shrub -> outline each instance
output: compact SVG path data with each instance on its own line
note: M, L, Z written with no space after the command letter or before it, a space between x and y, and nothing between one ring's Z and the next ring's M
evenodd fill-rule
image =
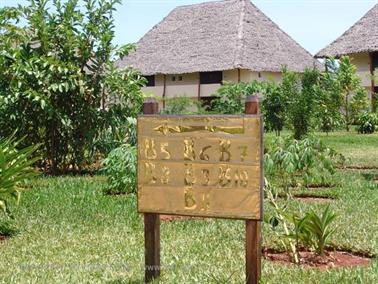
M31 146L17 150L17 146L23 141L19 140L17 142L13 136L12 137L0 139L0 209L4 212L8 214L10 213L8 202L11 199L15 199L18 201L20 197L20 193L19 184L37 175L31 166L39 159L37 158L31 158L39 146Z
M369 113L365 112L365 113L360 114L357 120L358 125L357 130L359 133L368 134L374 133L377 129L378 131L378 115L374 113Z
M321 73L319 80L319 84L315 86L315 90L317 94L315 101L315 111L316 123L319 129L324 132L328 133L340 127L343 123L342 116L340 110L342 103L342 98L340 90L340 86L337 80L337 74L338 68L335 59L328 59L324 62L327 67L327 72Z
M265 91L264 99L262 102L262 108L264 116L264 121L266 130L275 132L278 137L282 131L285 124L287 113L287 106L288 104L287 99L280 90L279 86L274 83L267 83Z
M256 93L262 92L264 88L264 82L253 81L245 84L245 82L235 83L226 82L222 87L218 89L217 93L215 94L216 98L212 102L212 108L214 112L222 114L239 114L244 113L245 109L245 99L248 95L252 95Z
M114 10L121 1L96 0L90 1L64 0L50 0L36 1L28 0L27 5L0 9L0 136L8 136L18 128L17 137L26 137L22 145L43 144L43 165L46 172L57 174L71 170L81 171L83 167L92 162L94 141L99 132L113 125L114 118L137 115L143 100L140 88L145 82L139 72L129 68L121 70L115 66L115 60L124 57L134 46L128 45L118 48L112 43L114 36ZM117 104L109 103L115 99Z
M161 114L173 115L174 114L189 114L204 113L205 111L200 102L184 96L185 97L178 97L166 98L165 101L165 108L160 111Z
M283 69L283 76L281 88L284 97L287 97L289 103L288 106L288 119L293 130L295 139L301 139L306 135L307 135L313 126L313 122L315 106L315 99L317 96L315 87L318 83L320 75L319 71L316 69L306 69L303 75L301 76L293 72Z
M273 141L272 146L264 156L265 164L265 171L266 175L276 181L281 189L283 189L288 198L292 197L290 188L298 183L298 179L302 179L305 184L309 183L317 175L321 177L323 182L328 177L334 173L334 167L340 156L333 150L325 146L319 139L311 138L307 138L299 141L291 138L290 137L284 138L279 137Z
M320 217L316 212L312 211L306 214L305 219L306 217L305 227L308 231L311 236L312 243L317 253L321 256L325 256L325 248L329 238L334 232L335 230L331 225L335 218L336 218L336 214L329 210L329 204L323 212ZM308 239L306 236L306 240Z
M108 179L108 185L105 191L109 194L113 194L134 193L136 190L137 157L137 151L136 147L128 144L125 144L111 151L107 157L103 161L103 172L107 175Z

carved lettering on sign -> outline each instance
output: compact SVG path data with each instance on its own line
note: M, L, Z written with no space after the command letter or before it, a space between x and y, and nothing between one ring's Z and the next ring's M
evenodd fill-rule
M230 150L231 144L230 140L220 140L219 147L221 155L220 157L220 161L225 162L226 162L230 161L231 157L231 153Z
M157 178L155 174L155 168L156 168L155 164L148 162L146 163L145 164L145 171L147 179L147 183L150 184L155 184L157 180Z
M165 160L169 160L171 158L171 154L168 150L169 143L167 142L162 142L161 144L160 142L160 147L161 153L165 154L164 155L163 159Z
M194 141L193 139L192 139L184 139L184 160L188 160L193 161L195 160Z
M155 148L155 143L154 139L148 139L148 138L144 140L145 149L144 152L146 159L151 159L153 160L157 158L157 154Z
M216 116L212 117L192 116L148 116L138 117L138 208L140 212L147 213L176 214L181 215L251 219L261 219L261 187L262 183L261 154L261 122L259 116Z

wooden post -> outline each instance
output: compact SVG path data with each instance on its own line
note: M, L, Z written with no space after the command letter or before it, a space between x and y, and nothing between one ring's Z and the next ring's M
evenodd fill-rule
M261 273L261 221L257 220L247 220L246 223L246 284L256 284L259 282ZM245 104L245 114L260 114L259 100L257 96L247 96Z
M369 54L370 63L370 67L371 85L371 97L372 111L375 112L376 110L376 103L375 92L375 88L374 71L374 67L373 65L374 61L373 59L374 55L371 51Z
M160 219L159 214L145 213L144 216L144 226L145 248L145 282L147 283L152 281L160 276ZM153 98L147 98L143 105L143 114L157 114L159 109L157 101Z
M164 73L163 78L163 95L162 93L163 101L163 109L165 109L166 103L166 76Z
M201 99L201 74L199 71L198 76L198 83L197 96L199 102Z
M238 73L238 78L237 79L239 84L241 81L241 72L240 68L237 69Z

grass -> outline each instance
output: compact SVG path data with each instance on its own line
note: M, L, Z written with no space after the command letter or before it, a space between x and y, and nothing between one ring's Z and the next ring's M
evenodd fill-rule
M0 243L1 260L0 267L0 283L143 283L144 244L143 235L143 219L136 211L136 199L135 195L119 196L107 196L102 193L105 183L103 177L60 177L58 178L42 178L35 181L24 192L19 207L13 207L15 219L12 223L18 228L18 233L9 239ZM244 283L244 222L238 221L208 219L171 222L163 222L161 226L161 247L163 271L160 283ZM335 246L350 250L367 252L373 255L378 256L378 186L370 179L373 174L378 174L378 170L370 170L367 175L359 171L338 172L334 178L338 182L335 188L321 190L337 198L331 202L331 207L339 216L335 222L337 229L331 240ZM262 273L262 283L378 283L378 261L376 257L367 268L350 268L321 271L314 269L304 269L263 260ZM361 165L370 165L374 154L376 164L378 155L373 145L375 141L378 146L378 136L356 136L343 133L336 133L329 136L321 136L324 141L352 158ZM267 225L263 225L263 246L282 249L280 239ZM294 200L288 204L293 210L322 209L325 204L307 204ZM271 211L270 205L265 205L265 211L268 216ZM357 145L358 137L362 138Z

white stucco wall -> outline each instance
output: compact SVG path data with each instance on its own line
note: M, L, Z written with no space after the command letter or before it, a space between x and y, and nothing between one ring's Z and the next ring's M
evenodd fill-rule
M184 96L196 98L198 97L198 91L199 73L188 73L190 74L170 75L166 75L166 97ZM266 80L280 82L281 80L281 73L267 72L254 72L242 69L240 72L240 80L244 82L249 82L255 80ZM162 97L164 88L164 75L155 75L155 87L146 87L141 90L145 93L152 94L157 97ZM212 96L222 84L200 84L200 97ZM229 70L223 71L223 81L236 82L238 81L238 73L237 68L233 70ZM182 76L182 81L177 80L179 76ZM171 78L175 77L174 82Z
M368 87L370 92L371 83L370 66L370 61L369 54L367 53L360 53L358 54L351 54L350 56L352 64L354 64L357 68L357 73L361 79L363 87Z

